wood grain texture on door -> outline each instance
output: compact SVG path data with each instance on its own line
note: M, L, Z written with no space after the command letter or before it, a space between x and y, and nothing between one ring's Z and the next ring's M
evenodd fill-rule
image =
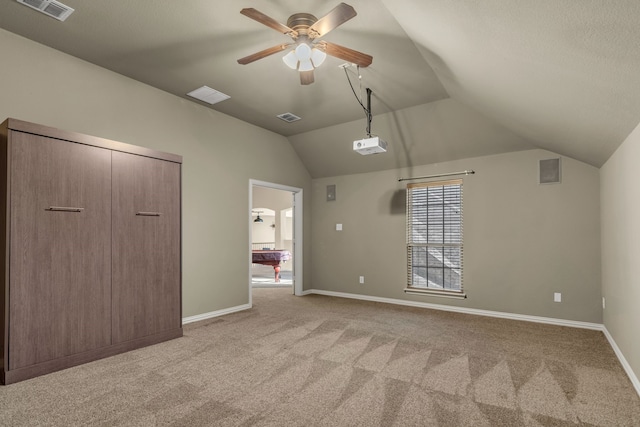
M113 342L117 343L151 335L173 329L181 329L180 206L180 164L168 161L119 152L113 152L112 182L113 188Z
M10 187L10 271L9 368L15 369L111 345L111 154L109 150L13 131L10 157L11 172Z

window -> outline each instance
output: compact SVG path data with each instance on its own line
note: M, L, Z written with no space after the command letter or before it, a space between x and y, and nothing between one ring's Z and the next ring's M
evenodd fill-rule
M419 292L463 296L462 279L463 237L462 198L462 180L451 180L435 182L408 184L407 189L407 222L408 292Z

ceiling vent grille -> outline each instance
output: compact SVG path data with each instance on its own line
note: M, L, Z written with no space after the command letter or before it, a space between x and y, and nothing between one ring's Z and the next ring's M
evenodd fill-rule
M230 96L206 86L203 86L186 94L191 97L212 105L230 98Z
M301 118L291 113L285 113L277 115L277 117L284 121L289 123L301 120Z
M74 11L74 9L54 0L16 0L20 3L37 10L49 16L62 21L66 20Z

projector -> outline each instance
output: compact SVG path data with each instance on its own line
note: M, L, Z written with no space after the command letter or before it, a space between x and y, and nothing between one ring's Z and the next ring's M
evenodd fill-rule
M377 137L373 137L364 139L360 140L353 141L353 150L357 152L362 155L366 155L386 152L387 143Z

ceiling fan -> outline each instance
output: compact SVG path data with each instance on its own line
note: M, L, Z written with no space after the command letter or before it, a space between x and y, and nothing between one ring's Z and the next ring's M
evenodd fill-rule
M262 13L253 8L242 9L240 13L292 38L293 42L276 45L240 59L237 63L245 65L285 50L291 48L288 54L283 57L283 61L291 68L300 72L300 80L302 85L307 85L314 82L314 75L313 70L319 66L328 55L344 60L362 67L368 67L372 62L373 57L361 52L319 39L334 29L357 15L353 7L344 3L340 4L323 17L319 19L308 13L297 13L290 16L285 25Z

